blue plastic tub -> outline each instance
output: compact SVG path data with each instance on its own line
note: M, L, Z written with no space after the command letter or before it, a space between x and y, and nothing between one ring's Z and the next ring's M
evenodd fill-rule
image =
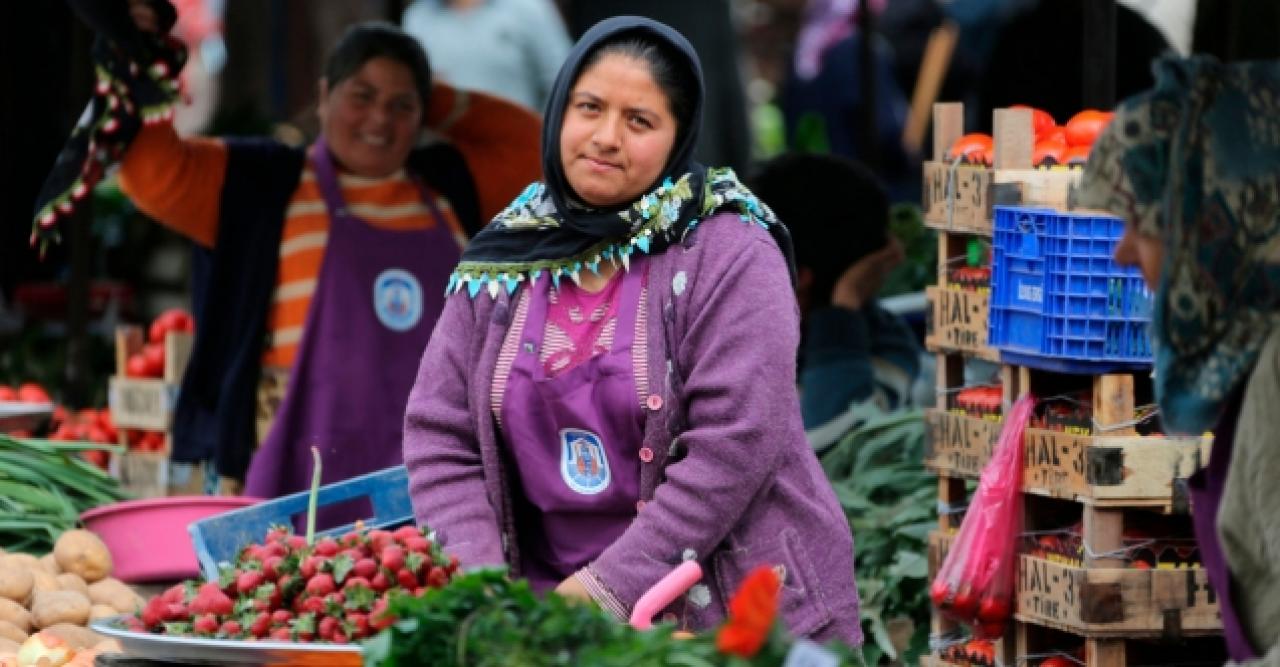
M1148 333L1152 298L1138 269L1118 266L1111 257L1123 230L1124 221L1112 216L1084 215L1041 208L996 206L994 212L992 291L989 313L989 344L999 349L1005 362L1061 372L1089 373L1146 368L1152 363Z
M257 504L246 508L227 512L189 524L188 529L203 576L207 579L217 580L219 562L232 562L240 549L251 544L262 542L270 528L275 525L291 526L299 516L306 516L310 493L304 491ZM412 523L414 519L409 497L407 470L404 466L397 466L322 487L318 491L317 504L319 508L364 498L368 499L373 515L364 519L364 525L369 528L390 528ZM340 535L350 530L354 524L346 524L317 531L317 535Z

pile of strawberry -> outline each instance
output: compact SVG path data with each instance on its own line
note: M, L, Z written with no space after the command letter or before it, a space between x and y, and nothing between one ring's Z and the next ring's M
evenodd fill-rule
M217 582L186 581L151 599L138 615L129 619L130 629L141 632L226 639L348 643L372 636L395 621L386 611L391 594L420 594L428 588L445 587L459 567L456 558L447 557L422 529L408 525L393 531L356 529L339 538L321 537L310 547L304 538L282 527L273 527L263 543L244 547L233 566L224 566Z

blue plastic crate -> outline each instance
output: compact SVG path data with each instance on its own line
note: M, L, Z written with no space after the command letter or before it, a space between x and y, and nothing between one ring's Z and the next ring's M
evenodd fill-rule
M310 493L304 491L194 522L188 528L202 573L206 579L217 579L218 562L232 562L238 551L249 544L260 543L273 525L291 525L298 516L306 516ZM363 519L367 528L390 528L412 523L414 519L409 497L407 469L403 466L397 466L321 487L317 495L317 506L322 507L368 497L374 516ZM320 535L340 535L350 530L354 524L349 523L316 532Z
M1123 232L1123 220L1110 216L1084 215L1041 208L996 205L994 212L993 259L988 341L1009 363L1064 372L1089 373L1150 367L1152 354L1148 336L1152 296L1137 268L1118 266L1113 259L1114 248Z

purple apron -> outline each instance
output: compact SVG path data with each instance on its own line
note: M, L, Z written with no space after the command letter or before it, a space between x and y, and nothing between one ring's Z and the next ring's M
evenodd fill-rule
M323 137L316 141L312 154L316 180L330 217L329 237L285 399L266 438L250 464L246 481L246 495L270 498L310 488L312 465L311 446L319 447L323 463L322 485L403 463L401 444L406 404L424 349L443 306L446 279L461 257L458 244L427 189L420 184L423 200L437 222L432 229L401 231L378 230L352 214L345 204L332 158ZM320 528L369 516L357 507L339 507L317 520Z
M1247 661L1258 657L1242 625L1238 614L1233 605L1232 579L1217 531L1217 515L1226 482L1234 444L1237 420L1241 404L1242 391L1237 390L1227 404L1224 414L1216 428L1208 466L1194 474L1188 481L1191 500L1193 525L1203 566L1217 596L1228 653L1233 661Z
M536 591L549 590L595 558L624 532L638 512L640 463L648 450L642 447L644 414L640 407L634 376L632 348L644 267L635 263L622 277L612 349L591 358L553 378L547 378L539 358L544 336L551 279L544 278L530 288L530 301L518 351L505 388L501 409L505 446L519 473L519 497L521 569Z

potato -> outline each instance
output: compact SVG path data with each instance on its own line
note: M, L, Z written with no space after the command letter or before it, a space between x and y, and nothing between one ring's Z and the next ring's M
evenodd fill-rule
M90 622L95 620L114 617L122 614L113 607L109 605L97 604L93 604L90 610L90 614L89 618Z
M69 623L82 626L87 623L91 607L88 597L76 591L62 590L53 592L41 593L35 596L31 611L32 621L35 627L42 629L61 623Z
M21 645L20 643L0 636L0 657L14 655L15 657Z
M135 592L131 587L117 579L109 577L88 586L89 599L96 605L108 605L116 609L118 613L132 613L136 612L145 605L145 599Z
M28 569L40 569L39 561L34 555L23 553L9 553L4 556L6 567L12 567L16 565Z
M27 603L37 594L41 592L53 592L61 589L57 577L43 570L32 570L33 580L33 585L30 598L29 596Z
M119 641L115 639L105 639L92 647L92 648L100 653L123 653L123 648Z
M69 573L64 573L56 576L56 580L61 590L73 590L79 592L86 597L89 597L89 591L88 586L82 578L75 574Z
M24 633L28 633L31 631L32 619L30 612L22 605L18 603L4 598L0 598L0 621L6 621L15 626Z
M65 623L58 623L42 630L47 635L52 635L60 638L74 649L78 650L91 648L106 638L82 626Z
M62 573L61 569L58 565L54 554L51 552L39 559L40 566L46 571L55 576Z
M18 602L25 602L30 595L35 581L31 570L27 568L18 566L16 562L6 558L0 562L0 596Z
M85 582L92 583L110 575L113 565L111 555L104 543L96 534L86 530L71 530L63 533L55 543L54 553L57 564L63 571L79 575Z
M20 644L28 638L28 633L23 630L12 623L7 621L0 621L0 638L5 638Z

